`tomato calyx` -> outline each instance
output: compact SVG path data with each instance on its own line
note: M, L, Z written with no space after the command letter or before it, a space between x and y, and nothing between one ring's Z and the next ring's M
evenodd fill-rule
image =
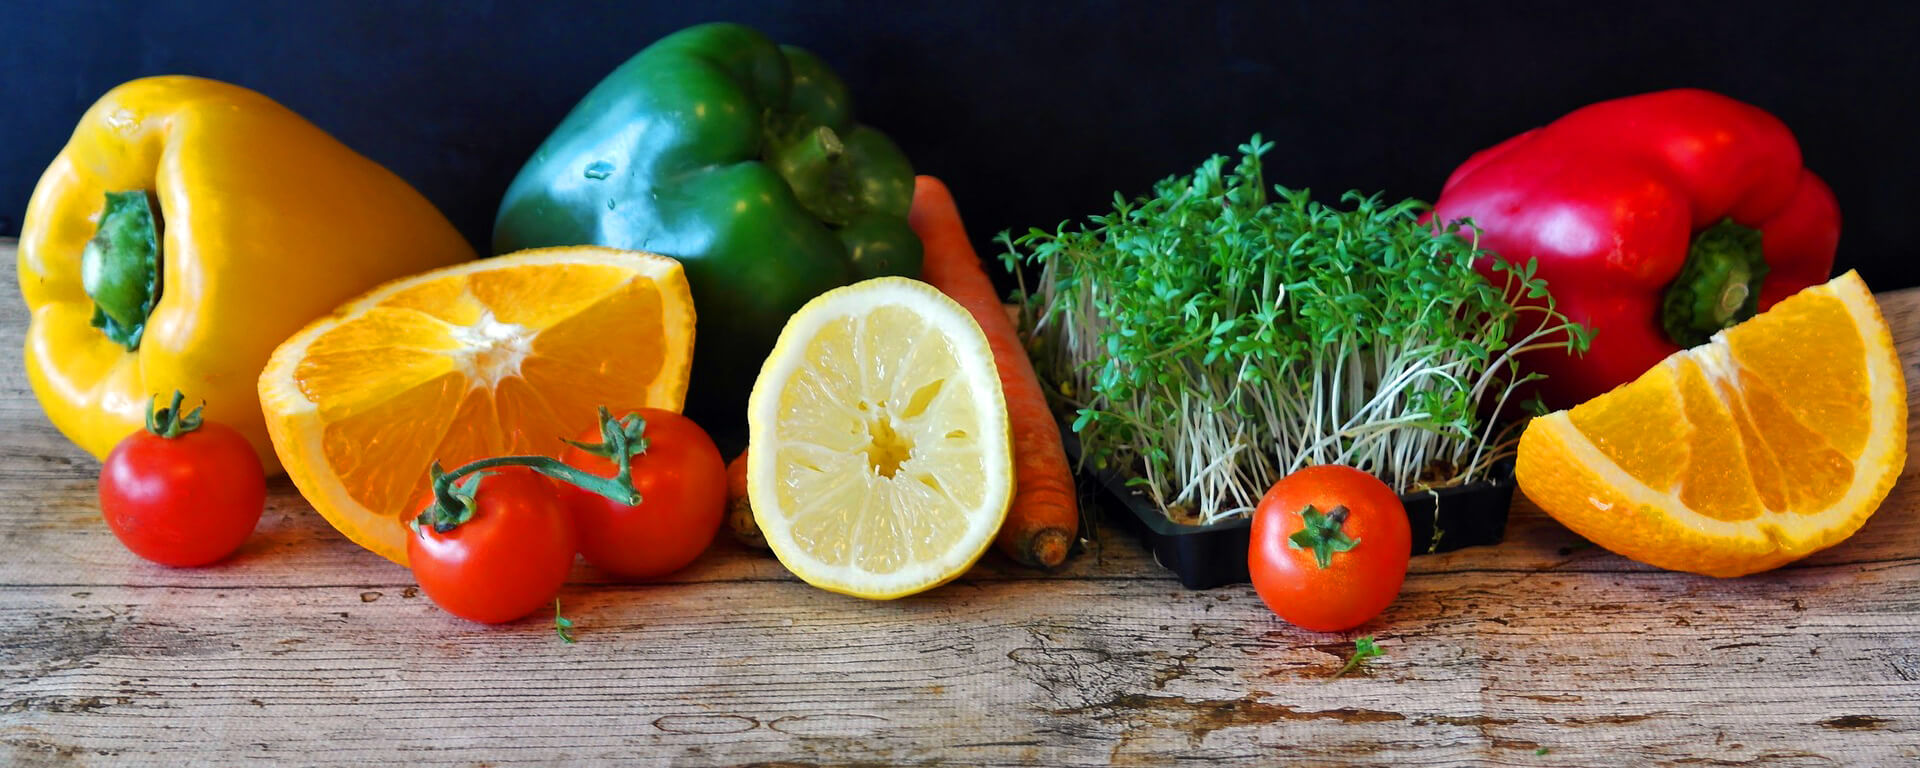
M1346 506L1337 506L1323 514L1310 504L1300 511L1304 528L1288 537L1288 548L1298 550L1306 549L1313 551L1318 568L1323 570L1331 566L1333 553L1350 551L1360 544L1360 539L1349 536L1341 529L1350 513Z
M592 455L615 460L632 457L645 453L649 445L648 439L644 436L645 420L637 411L629 413L619 419L612 419L609 411L604 405L599 409L602 443L589 443L567 439L562 441ZM616 438L625 442L616 443ZM625 448L615 448L616 444Z
M173 439L200 429L203 423L202 414L205 406L205 402L188 413L180 411L185 395L179 390L175 390L169 406L156 409L157 396L151 397L146 413L146 430L151 434L166 439Z
M478 460L446 472L436 460L431 467L433 501L409 523L416 532L423 526L429 526L437 533L446 534L473 518L477 503L475 498L481 481L493 468L525 467L548 477L623 504L636 505L641 504L641 496L632 482L631 459L638 451L631 447L644 428L644 423L628 424L638 417L614 420L606 407L600 407L601 432L607 442L577 447L614 459L618 470L612 477L603 477L583 471L551 457L530 455L497 457Z

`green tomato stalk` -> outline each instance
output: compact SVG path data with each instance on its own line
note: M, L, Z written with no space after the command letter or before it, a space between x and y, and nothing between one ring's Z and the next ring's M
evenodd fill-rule
M646 450L648 442L644 437L645 421L635 412L615 420L603 405L599 411L602 442L591 444L567 442L597 455L613 459L618 469L613 477L602 477L576 468L550 457L533 455L504 456L478 460L445 472L437 461L431 467L433 502L411 522L414 527L429 526L438 533L446 534L472 519L476 508L475 496L480 482L491 470L508 467L526 467L546 476L629 506L641 504L642 499L632 482L631 459Z
M181 391L175 389L169 406L156 409L157 397L151 398L146 413L146 430L153 435L167 439L173 439L198 430L203 424L202 414L205 406L204 402L189 412L181 411L184 396Z

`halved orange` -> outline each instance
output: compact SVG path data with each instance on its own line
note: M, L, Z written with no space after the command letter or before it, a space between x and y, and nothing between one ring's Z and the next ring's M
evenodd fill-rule
M448 468L480 458L510 454L558 455L565 439L596 423L599 405L621 412L645 406L679 411L685 399L694 337L695 310L680 263L666 256L596 247L564 247L531 250L462 264L387 283L290 336L273 354L259 381L261 402L273 446L299 491L332 525L356 543L399 564L407 564L405 520L427 491L429 466L436 461Z
M1583 404L1533 420L1521 438L1517 470L1521 490L1547 513L1596 544L1633 559L1663 568L1726 577L1771 569L1837 543L1861 528L1891 489L1906 461L1908 407L1906 385L1888 327L1868 289L1855 272L1849 272L1826 284L1808 288L1745 322L1720 332L1707 344L1674 354L1638 379Z

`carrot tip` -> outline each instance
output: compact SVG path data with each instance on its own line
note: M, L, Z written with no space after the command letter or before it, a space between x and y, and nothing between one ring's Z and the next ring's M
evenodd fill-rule
M1070 550L1072 542L1070 534L1060 528L1049 528L1037 532L1031 539L1028 549L1029 559L1032 563L1045 567L1055 567L1064 562Z

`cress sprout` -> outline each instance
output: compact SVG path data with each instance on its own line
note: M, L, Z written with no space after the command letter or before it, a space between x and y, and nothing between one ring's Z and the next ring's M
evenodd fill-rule
M1151 196L1130 201L1116 194L1113 211L1077 227L1000 237L1006 266L1019 275L1022 263L1039 268L1038 284L1016 292L1035 365L1072 420L1086 459L1099 469L1118 469L1176 521L1209 523L1249 513L1276 479L1304 466L1333 462L1369 471L1401 493L1472 482L1514 451L1517 438L1488 415L1502 413L1519 385L1538 377L1521 371L1516 354L1553 347L1583 353L1591 333L1560 314L1532 262L1513 264L1478 248L1470 226L1421 222L1429 206L1413 199L1386 205L1379 196L1348 192L1337 207L1314 202L1307 191L1265 186L1259 158L1274 147L1255 136L1232 169L1216 154L1189 176L1163 179ZM1496 281L1473 269L1483 261Z

